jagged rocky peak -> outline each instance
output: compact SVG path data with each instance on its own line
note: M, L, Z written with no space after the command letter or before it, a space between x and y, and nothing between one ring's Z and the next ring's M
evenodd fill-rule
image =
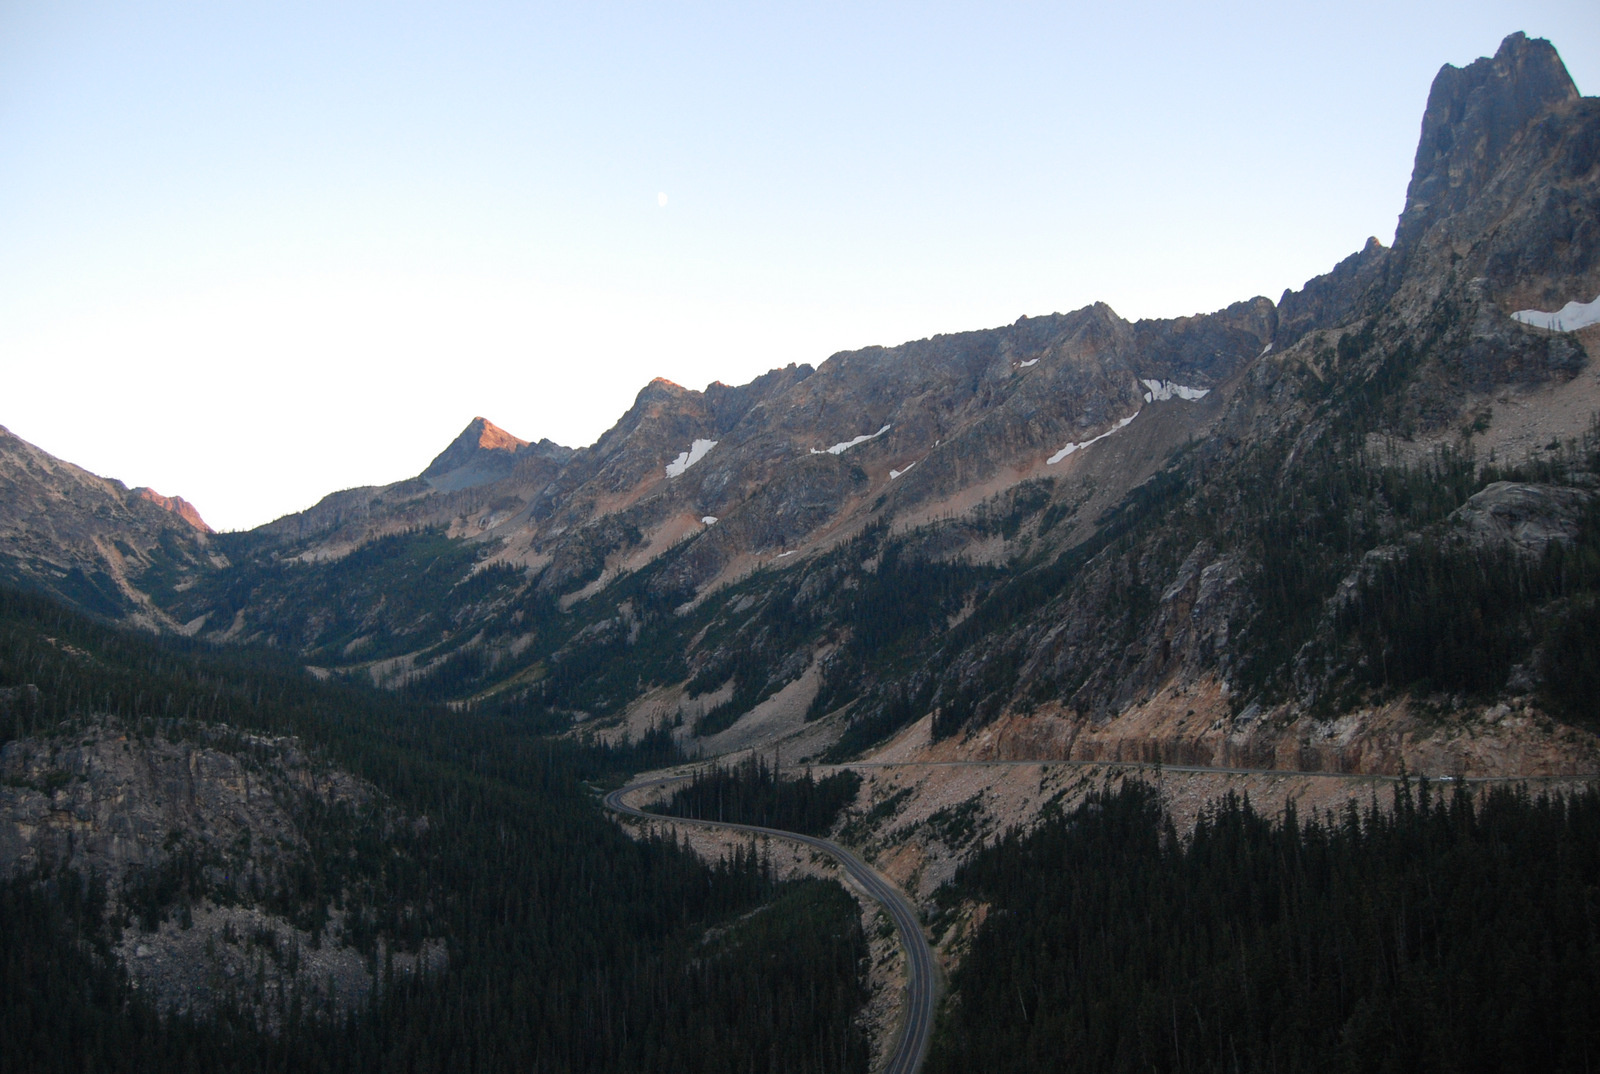
M712 382L705 390L704 395L716 428L720 431L728 430L764 405L767 401L808 378L816 370L809 364L790 363L783 367L775 368L743 385L731 386L719 381Z
M666 450L667 443L708 431L703 394L661 377L655 377L639 391L631 407L597 441L589 453L596 459L609 459L624 449L648 444L647 450Z
M1277 306L1278 319L1274 345L1281 350L1291 345L1314 328L1342 324L1358 316L1386 291L1390 283L1388 249L1375 237L1369 237L1363 249L1343 259L1330 272L1307 281L1299 291L1286 288Z
M640 402L650 398L682 396L691 393L691 389L686 388L667 378L658 376L654 378L642 389L637 398Z
M665 452L668 459L688 447L694 438L718 439L731 433L734 427L767 402L809 377L813 371L809 365L790 365L772 370L739 387L713 381L704 391L691 390L663 377L654 378L640 390L632 406L591 448L593 457L609 460L625 449L651 456L650 467L654 467L654 456Z
M1505 149L1530 121L1552 107L1580 96L1555 48L1545 39L1530 39L1519 31L1505 38L1493 58L1480 58L1463 69L1446 64L1434 79L1424 114L1421 133L1405 207L1397 229L1396 248L1410 248L1433 221L1461 209L1489 180Z
M437 477L479 460L484 453L500 452L512 455L529 446L529 442L516 437L481 416L473 419L453 442L435 458L421 476L425 478Z
M1413 322L1452 288L1455 302L1497 320L1495 302L1521 304L1587 299L1600 258L1600 231L1596 227L1594 188L1600 114L1594 98L1581 98L1553 45L1516 32L1505 39L1493 58L1481 58L1463 68L1445 65L1433 81L1423 119L1413 172L1393 247L1387 249L1375 238L1330 271L1280 298L1275 346L1281 352L1313 330L1339 328L1375 314L1391 301L1400 301ZM1478 334L1506 335L1486 322ZM1486 278L1489 287L1473 289L1476 277ZM1508 336L1499 350L1518 349Z
M210 534L214 531L203 519L195 506L181 497L175 496L171 497L165 496L148 487L140 487L132 490L132 494L178 516L199 531Z
M1141 368L1165 374L1204 376L1216 383L1224 380L1246 361L1255 358L1274 337L1278 323L1278 311L1269 298L1257 296L1212 313L1169 319L1149 319L1136 322L1132 326Z

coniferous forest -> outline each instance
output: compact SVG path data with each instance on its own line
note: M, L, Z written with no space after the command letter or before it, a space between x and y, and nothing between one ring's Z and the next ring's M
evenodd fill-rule
M0 713L0 741L69 727L86 712L110 714L135 734L181 739L202 724L291 735L376 785L397 806L428 819L425 830L393 834L395 860L361 879L373 912L401 904L427 907L425 928L448 943L449 965L439 973L394 981L369 1005L333 1022L308 1011L280 1033L265 1033L242 1011L223 1009L203 1018L158 1014L111 961L103 881L57 868L15 878L0 886L0 1069L38 1071L265 1071L496 1070L831 1071L866 1069L865 1043L851 1021L860 1000L864 942L854 901L835 884L774 882L752 851L710 868L671 842L634 842L601 812L593 786L661 762L670 746L658 740L625 751L548 740L510 719L466 717L357 688L316 683L271 653L232 651L114 631L36 597L0 591L0 687L37 686L9 692ZM350 897L337 862L312 859L293 892L269 892L266 897L313 906ZM214 895L191 879L168 888L159 914L180 912L184 902Z
M689 782L652 810L667 815L740 823L818 835L827 834L842 810L854 799L862 779L856 774L845 769L817 780L809 770L797 779L784 779L760 757L752 757L733 767L716 766L696 772Z
M387 856L363 850L359 818L319 817L322 844L351 852L316 856L261 903L313 921L322 906L361 899L368 931L405 950L433 937L449 945L447 969L389 981L368 1004L333 1019L307 1006L279 1033L226 1005L203 1016L162 1013L134 990L110 952L118 929L144 929L200 900L233 898L193 872L147 885L136 915L108 922L104 879L46 866L0 884L0 1068L23 1070L865 1070L867 1045L853 1019L862 1001L865 946L854 901L835 884L774 882L752 849L710 868L671 842L632 842L598 808L597 789L680 758L664 731L626 749L555 740L518 714L461 714L340 683L316 683L279 655L134 634L101 625L37 596L0 591L0 742L74 728L88 711L117 718L132 734L182 741L204 727L289 734L371 782L395 805L429 823L387 836ZM1560 796L1401 782L1388 800L1331 816L1265 818L1244 801L1226 800L1180 837L1149 788L1130 782L979 853L939 894L931 929L937 939L963 908L987 907L942 1016L929 1070L1591 1070L1600 1049L1600 794ZM783 781L759 759L703 773L669 800L664 811L825 832L856 792L853 774ZM427 906L424 921L392 913L399 906Z
M536 716L511 711L460 713L351 685L315 682L284 656L114 630L35 596L0 590L0 742L75 728L91 713L111 716L136 735L184 742L209 727L290 735L371 783L425 827L392 832L375 855L357 817L313 817L316 840L350 853L315 855L260 902L314 928L322 907L359 901L369 949L376 936L405 951L434 938L449 948L444 971L388 981L367 1004L333 1019L307 1005L278 1033L228 1005L204 1015L163 1014L133 989L111 953L117 930L148 928L200 901L233 898L195 870L149 880L131 917L107 920L105 881L48 865L0 884L0 1068L23 1070L494 1070L833 1071L866 1069L866 1044L858 1025L866 947L854 901L835 884L775 882L752 850L710 868L672 842L632 842L599 809L597 791L635 772L682 760L664 729L625 749L551 739ZM978 854L939 895L931 929L937 939L963 908L986 907L943 1013L929 1070L1591 1070L1600 1052L1600 797L1399 783L1389 800L1334 816L1263 818L1241 800L1226 800L1181 837L1149 789L1131 782ZM853 774L784 781L759 759L703 773L667 801L664 812L827 832L857 790ZM426 906L422 921L395 908Z
M1507 788L1471 793L1461 787L1440 796L1427 784L1398 784L1390 809L1377 802L1332 816L1263 818L1244 800L1229 798L1201 819L1189 839L1178 837L1149 786L1131 782L1103 791L1026 835L1012 835L972 860L940 894L945 926L962 905L987 907L987 918L951 982L954 993L935 1042L931 1071L1590 1071L1600 1060L1600 796L1591 790L1569 797Z

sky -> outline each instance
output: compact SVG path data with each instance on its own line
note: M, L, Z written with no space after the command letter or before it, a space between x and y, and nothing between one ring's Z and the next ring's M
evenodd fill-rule
M693 388L746 381L774 366L1106 302L1126 318L1181 316L1300 286L1375 236L1392 241L1430 81L1443 63L1466 65L1516 29L1553 40L1582 92L1600 92L1600 17L1591 0L1212 4L565 3L205 3L0 1L0 426L93 472L189 499L217 529L245 528L306 506L332 490L414 476L477 414L524 438L591 444L657 375Z

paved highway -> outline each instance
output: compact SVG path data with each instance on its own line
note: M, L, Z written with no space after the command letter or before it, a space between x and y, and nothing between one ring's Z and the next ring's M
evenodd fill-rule
M663 816L644 812L627 804L623 798L632 792L682 781L690 777L683 775L636 782L605 795L604 804L613 811L633 817L753 833L795 841L832 855L855 881L886 909L895 925L907 957L908 977L900 1037L883 1074L916 1074L924 1060L931 1035L936 994L933 956L916 914L905 896L852 852L829 840L779 829L731 823ZM1392 781L1400 778L1393 776L1235 767L1220 767L1119 761L1009 760L1003 761L850 762L834 765L792 765L785 768L824 770L873 768L1059 766L1216 774ZM1600 776L1592 775L1533 777L1466 777L1466 783L1558 780L1595 780ZM1455 782L1453 777L1431 777L1434 781Z
M933 955L916 914L906 897L875 870L850 851L829 840L793 832L758 826L673 817L643 812L627 804L623 797L635 791L682 781L687 775L636 782L605 795L604 804L613 811L634 817L753 833L795 841L826 853L835 858L856 883L884 907L894 923L907 958L908 971L900 1035L883 1074L915 1074L923 1063L931 1035L936 997L936 982Z

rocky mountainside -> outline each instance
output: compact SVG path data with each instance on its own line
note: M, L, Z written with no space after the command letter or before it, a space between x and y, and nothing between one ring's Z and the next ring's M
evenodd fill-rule
M1512 34L1493 57L1439 72L1426 105L1416 162L1392 248L1375 240L1301 289L1189 318L1128 322L1104 305L776 369L746 385L693 391L658 379L595 445L577 450L516 438L479 417L418 477L388 487L348 490L248 534L188 535L181 584L149 565L103 573L128 589L116 610L220 640L291 648L321 675L356 675L428 698L547 712L555 725L636 737L658 722L709 752L786 740L793 755L847 756L917 724L927 740L1000 751L1384 771L1404 762L1495 771L1592 763L1598 714L1564 683L1593 635L1600 582L1584 573L1596 536L1593 416L1600 405L1593 361L1600 330L1540 315L1600 296L1600 101L1579 96L1551 44ZM40 523L4 543L15 576L44 586L50 576ZM47 462L12 449L5 473L42 471ZM101 549L85 525L78 545Z
M166 498L147 488L130 490L119 481L104 479L56 458L0 427L0 581L44 591L85 610L155 628L176 629L179 625L168 612L179 590L202 574L226 567L228 562L209 539L210 530L193 507L181 498Z
M690 1056L690 1069L721 1069L783 1047L802 1050L796 1069L865 1069L865 1041L851 1023L861 1006L866 946L856 902L833 884L779 882L746 845L708 867L673 840L633 841L603 814L594 788L677 755L662 740L631 750L550 740L534 720L454 718L440 707L309 677L291 655L116 628L43 597L0 586L0 966L7 1027L0 1068L22 1070L134 1068L247 1070L367 1068L373 1056L426 1070L482 1048L506 1058L489 1069L646 1070L664 1053ZM752 1006L786 1014L783 1022L745 1016Z
M128 727L104 715L66 733L13 739L0 748L0 875L70 869L103 882L106 916L125 928L114 952L138 988L164 1010L205 1012L221 1001L243 1006L274 1025L287 1016L289 999L338 1014L362 1003L374 987L374 967L391 958L403 974L442 965L443 947L437 941L412 952L374 952L357 915L295 900L311 855L335 851L357 861L358 852L396 826L415 824L384 804L373 787L311 756L292 738L242 733L223 727ZM364 857L351 873L375 867Z

